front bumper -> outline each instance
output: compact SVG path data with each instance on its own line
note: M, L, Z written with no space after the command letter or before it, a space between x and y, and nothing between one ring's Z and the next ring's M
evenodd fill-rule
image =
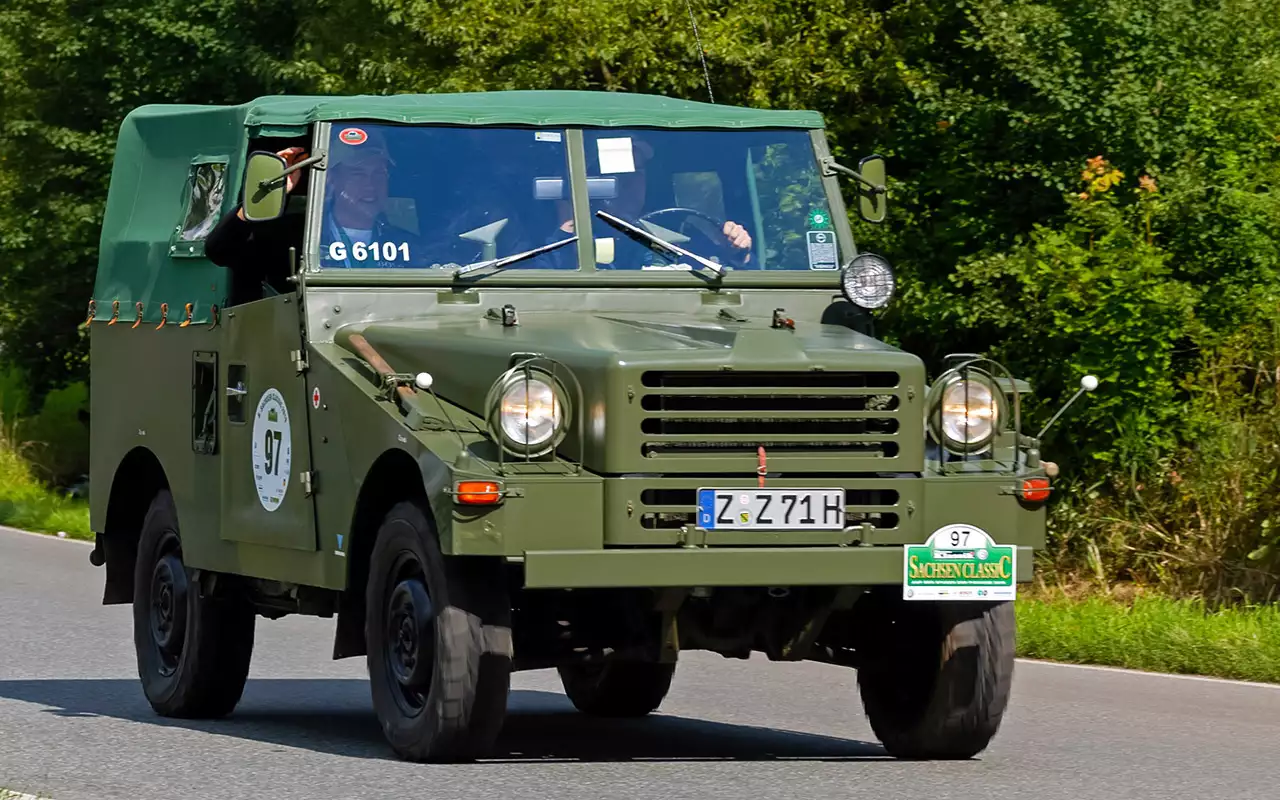
M831 585L835 586L893 584L903 583L903 547L865 545L854 547L825 547L747 548L743 547L530 551L523 556L526 588L718 587ZM1016 580L1023 583L1032 580L1033 548L1018 546Z
M605 478L593 475L528 475L506 481L510 494L501 506L470 510L456 506L452 515L437 513L443 550L446 554L503 556L524 563L525 585L533 588L851 585L902 584L904 545L924 543L933 532L947 525L966 524L983 529L997 544L1018 546L1017 581L1030 581L1034 551L1045 546L1045 505L1023 503L1014 492L1023 476L981 473L964 475L911 475L770 479L769 487L832 485L848 490L848 525L843 531L706 533L682 524L678 514L693 511L681 501L700 485L718 488L754 486L754 478L647 477ZM675 518L656 519L656 513L675 512Z

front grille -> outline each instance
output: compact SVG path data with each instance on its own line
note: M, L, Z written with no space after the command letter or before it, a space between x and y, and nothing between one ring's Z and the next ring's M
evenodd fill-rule
M901 376L893 371L777 372L647 371L642 376L642 454L648 457L663 456L732 455L755 452L760 445L771 453L799 455L820 453L892 458L898 454L899 412L901 401L895 391Z
M695 525L697 489L693 488L675 488L671 489L646 489L641 492L640 503L643 508L640 517L641 526L648 530L674 530ZM846 528L868 522L876 529L887 530L897 528L899 520L898 514L894 512L899 501L899 492L891 489L847 489L846 494Z

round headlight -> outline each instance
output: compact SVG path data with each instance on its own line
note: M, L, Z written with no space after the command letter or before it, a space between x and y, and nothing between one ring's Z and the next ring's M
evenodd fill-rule
M893 272L887 260L875 254L864 253L857 256L844 268L841 278L842 292L849 301L865 309L877 309L886 306L894 294L895 284Z
M511 376L502 392L497 417L497 426L508 446L522 455L541 455L554 447L563 429L567 411L560 392L550 378L534 377L521 373Z
M1001 398L994 386L987 380L971 378L965 379L957 377L947 383L942 390L936 414L943 444L953 451L970 453L982 450L990 443L1000 429L1001 419Z

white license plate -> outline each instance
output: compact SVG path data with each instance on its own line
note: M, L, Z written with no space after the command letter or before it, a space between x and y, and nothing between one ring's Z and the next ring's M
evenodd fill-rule
M840 489L709 489L698 489L697 528L703 530L842 530L845 526L845 491Z

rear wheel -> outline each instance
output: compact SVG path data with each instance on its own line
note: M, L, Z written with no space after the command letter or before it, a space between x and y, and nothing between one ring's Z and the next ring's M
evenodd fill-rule
M184 718L222 717L232 711L240 699L247 678L253 646L256 616L253 606L243 597L231 595L220 597L203 596L199 582L192 579L184 563L174 503L168 489L157 492L144 519L135 566L133 609L135 645L140 679L149 704L161 715Z
M397 504L384 519L372 552L366 595L367 661L375 710L389 743L400 757L414 761L464 761L487 754L504 723L511 668L511 611L500 564L478 558L445 558L440 552L433 529L424 510L414 502Z
M882 614L869 638L871 653L858 674L860 693L871 727L890 755L905 759L968 759L985 749L998 729L1009 698L1015 657L1015 617L1012 603L893 601L886 598L874 613Z
M607 661L603 663L561 666L558 670L566 693L576 708L586 714L608 717L635 717L647 715L658 708L668 692L674 674L675 664L633 661Z

